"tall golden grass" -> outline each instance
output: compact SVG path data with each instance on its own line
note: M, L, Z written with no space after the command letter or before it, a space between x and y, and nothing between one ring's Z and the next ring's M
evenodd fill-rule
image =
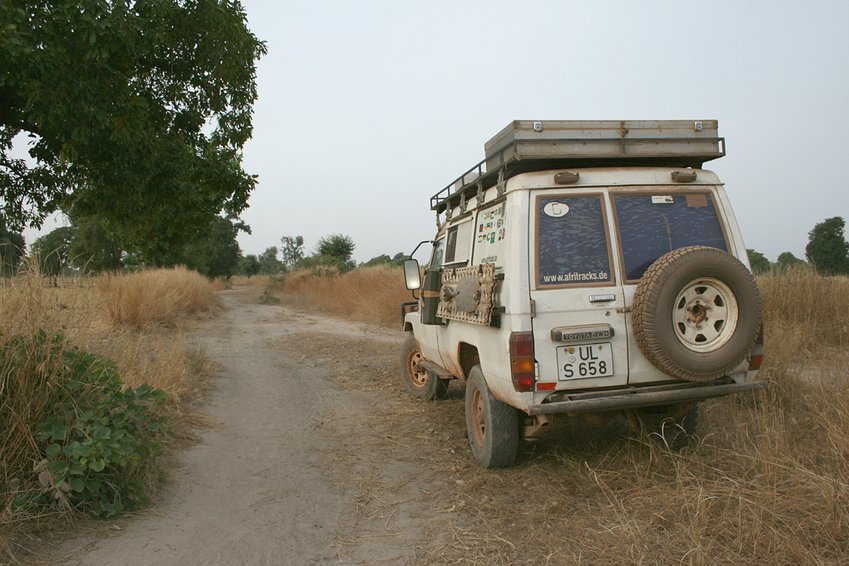
M180 316L208 311L217 305L216 289L210 281L196 272L182 267L175 268L145 271L126 275L104 275L95 280L107 311L113 323L138 328L143 328L155 325L173 325Z
M358 268L346 273L332 276L317 275L307 271L296 271L286 274L280 281L273 284L276 296L285 302L312 310L394 328L401 324L401 302L413 300L410 291L405 289L401 267L377 266L365 268Z
M33 436L36 426L50 411L41 388L52 383L61 364L57 351L39 346L40 336L62 334L66 348L76 347L114 360L125 384L134 387L144 384L166 391L170 396L169 411L172 417L180 418L182 401L193 399L199 392L204 364L203 354L188 347L178 324L188 315L214 311L219 305L212 283L198 274L181 268L76 280L72 284L55 286L34 268L17 277L3 280L0 286L0 350L17 339L33 346L18 350L17 356L4 355L0 364L0 562L5 561L15 540L20 542L40 519L14 509L11 503L20 487L34 482L33 464L43 457Z

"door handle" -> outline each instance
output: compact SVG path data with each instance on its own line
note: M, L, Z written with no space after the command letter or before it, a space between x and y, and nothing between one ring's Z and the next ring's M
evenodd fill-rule
M590 303L599 303L612 302L616 300L616 294L601 294L599 295L590 295L589 300Z

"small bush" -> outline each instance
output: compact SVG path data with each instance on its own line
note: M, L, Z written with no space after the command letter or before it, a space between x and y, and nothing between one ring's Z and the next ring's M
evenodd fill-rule
M13 336L0 346L0 426L3 433L0 442L7 449L3 455L7 484L2 507L27 515L39 513L55 505L60 509L76 508L96 517L108 517L146 501L147 486L165 430L165 420L161 412L165 393L147 386L124 388L113 362L68 346L60 334L48 334L42 331L30 336Z

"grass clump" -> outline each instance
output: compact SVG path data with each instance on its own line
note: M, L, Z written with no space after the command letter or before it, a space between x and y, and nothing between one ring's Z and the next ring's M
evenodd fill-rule
M21 474L25 479L14 493L13 508L44 508L54 503L61 508L76 508L96 517L109 517L147 501L147 479L155 470L155 457L161 453L160 441L165 432L166 419L162 413L165 392L145 386L136 388L124 387L113 362L68 346L61 335L39 332L33 338L14 337L1 348L3 391L9 385L8 393L3 398L2 422L14 421L20 413L16 408L34 396L44 401L39 410L31 413L32 422L25 422L25 437L32 435L16 461L19 465L33 462L38 481L36 486L32 475ZM31 359L36 365L34 374L26 363ZM27 398L20 399L21 389L26 392Z
M397 328L401 323L401 302L412 300L410 292L405 289L402 267L383 266L360 267L343 274L319 274L305 270L296 271L285 274L279 283L275 283L273 288L275 295L290 304L309 309L386 327Z
M96 280L96 286L100 293L109 317L113 324L141 328L160 325L165 326L174 326L180 317L210 311L219 306L215 287L209 280L198 273L182 267L175 268L151 270L125 275L103 275Z
M145 502L150 477L155 474L156 456L160 453L166 420L162 412L165 393L147 386L124 388L113 362L69 346L62 335L40 331L30 336L13 335L0 346L0 443L3 447L3 478L5 487L0 505L9 512L35 515L74 508L96 517L108 517Z

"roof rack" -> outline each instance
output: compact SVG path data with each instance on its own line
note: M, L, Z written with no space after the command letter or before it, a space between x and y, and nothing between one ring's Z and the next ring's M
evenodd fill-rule
M514 121L485 144L486 158L468 170L431 197L431 209L439 213L456 206L517 174L532 171L584 167L633 166L701 167L704 162L725 156L725 140L717 135L718 125L717 120L681 121Z

